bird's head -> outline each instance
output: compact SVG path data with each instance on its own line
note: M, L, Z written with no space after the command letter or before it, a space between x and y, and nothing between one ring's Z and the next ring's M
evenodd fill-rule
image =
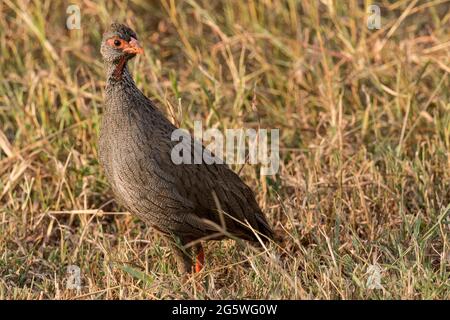
M144 50L140 45L137 39L136 33L132 29L125 25L116 23L113 23L107 31L103 35L101 47L101 53L105 62L114 63L124 63L138 54L143 54Z

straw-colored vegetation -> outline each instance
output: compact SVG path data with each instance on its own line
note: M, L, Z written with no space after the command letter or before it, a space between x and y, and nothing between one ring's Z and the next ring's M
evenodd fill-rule
M0 5L0 299L132 299L205 298L358 299L373 298L432 299L449 298L450 119L449 86L450 18L449 1L377 1L381 8L381 30L369 30L366 26L368 1L287 1L263 0L235 1L187 0L80 1L81 30L66 30L66 7L75 1L1 0ZM201 119L206 128L280 128L280 169L277 176L259 176L259 166L245 165L240 174L257 194L257 199L283 241L261 252L232 241L209 243L206 247L207 264L203 272L186 282L181 281L165 241L115 203L97 159L97 139L105 79L99 49L102 32L112 21L125 22L135 29L147 53L130 63L138 86L174 120L190 130L195 119ZM81 291L66 289L68 265L81 267ZM380 266L382 289L368 289L371 265Z

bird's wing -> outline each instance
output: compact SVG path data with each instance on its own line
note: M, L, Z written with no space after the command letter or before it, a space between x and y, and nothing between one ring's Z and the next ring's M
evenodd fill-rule
M174 185L178 193L187 199L189 203L193 203L195 210L186 218L197 223L202 222L202 228L207 229L208 233L217 232L217 227L211 229L212 223L225 228L226 232L238 237L248 240L256 240L254 230L264 235L263 239L273 237L273 232L259 206L251 189L225 164L207 164L203 162L200 164L185 164L175 165L169 158L161 161L162 165L171 166L164 171L171 173L176 181ZM202 153L205 149L201 145ZM251 225L250 229L247 225Z

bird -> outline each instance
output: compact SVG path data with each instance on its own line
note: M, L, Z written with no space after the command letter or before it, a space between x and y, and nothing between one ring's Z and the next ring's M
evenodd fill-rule
M172 133L179 128L169 121L152 100L145 96L135 83L128 67L128 62L136 56L145 53L135 32L128 26L114 22L103 35L100 51L103 59L106 77L106 86L104 92L104 107L98 141L99 162L111 187L116 201L134 215L167 238L180 274L198 273L203 269L205 258L202 242L230 238L247 240L253 243L270 242L274 237L273 231L257 202L254 193L226 163L175 164L171 158L171 151L177 142L171 139ZM202 151L206 148L201 144Z

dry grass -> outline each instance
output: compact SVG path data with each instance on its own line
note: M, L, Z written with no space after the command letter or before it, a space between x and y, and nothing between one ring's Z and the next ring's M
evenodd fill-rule
M68 31L65 26L67 4L62 1L28 1L2 0L0 8L0 299L163 299L172 298L391 299L441 299L450 297L449 209L450 199L450 117L449 90L450 12L449 1L378 1L382 8L382 30L367 29L365 8L370 1L209 1L81 1L81 30ZM246 165L240 175L255 191L260 204L284 241L279 249L273 245L262 254L232 241L208 244L206 271L185 284L180 283L172 256L163 240L138 220L127 214L108 214L124 211L115 204L97 159L97 137L105 81L99 51L101 33L112 20L129 23L139 34L147 54L131 64L139 87L185 127L190 128L194 119L200 119L209 127L228 128L249 127L280 128L281 160L279 176L260 178L258 166ZM73 264L81 267L83 286L81 292L66 289L66 267ZM381 267L383 291L367 289L368 267L375 263ZM203 282L203 291L192 282Z

